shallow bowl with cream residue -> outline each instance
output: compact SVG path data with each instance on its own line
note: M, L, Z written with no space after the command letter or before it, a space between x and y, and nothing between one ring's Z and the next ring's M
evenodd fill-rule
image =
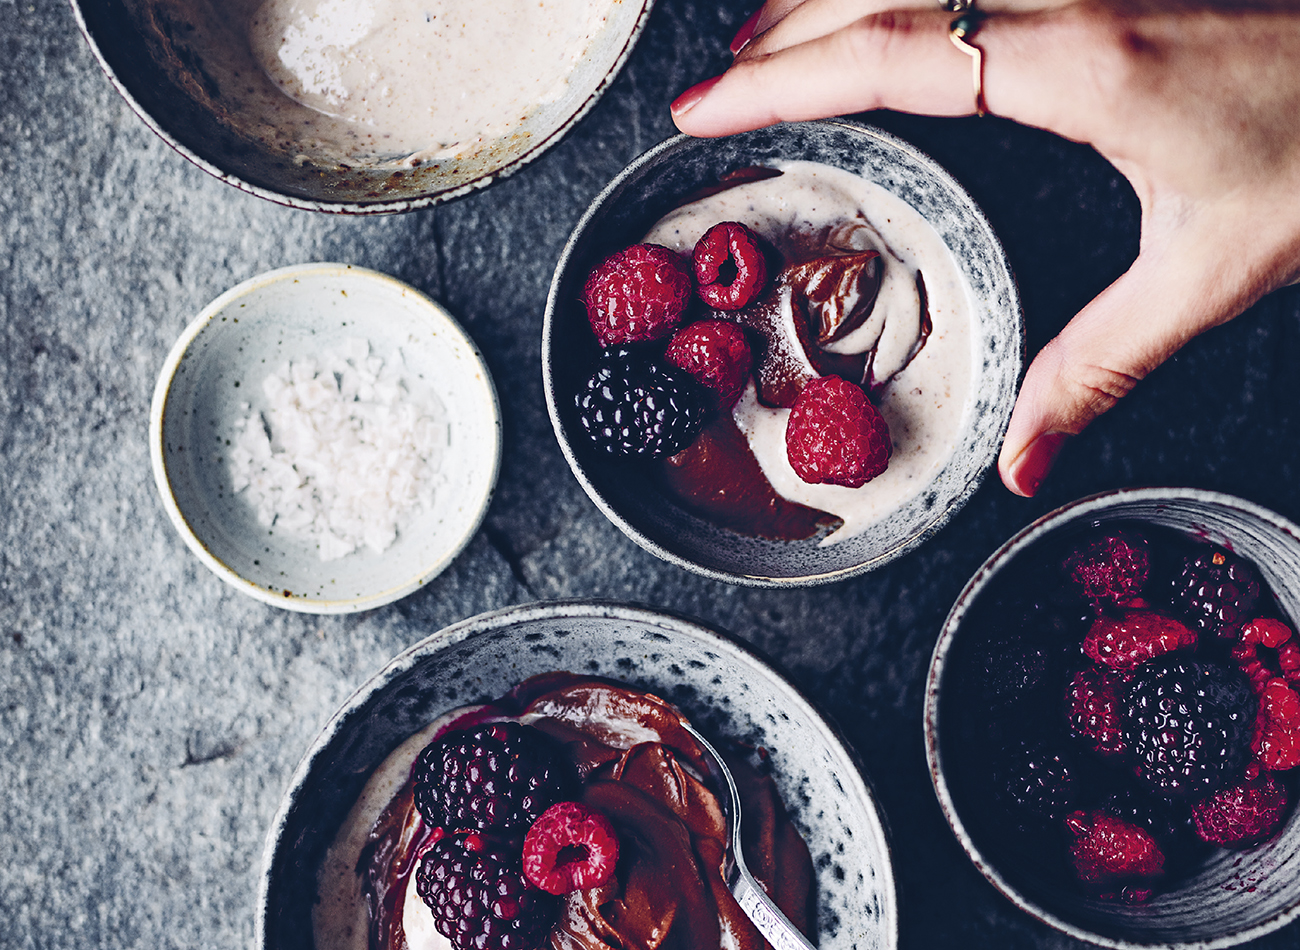
M403 741L449 709L498 697L531 675L562 670L614 679L671 701L711 740L734 739L767 749L781 798L810 851L816 876L816 943L820 950L894 950L898 941L898 907L888 841L875 800L856 759L834 725L778 671L741 642L686 619L632 606L586 601L517 606L481 615L447 627L401 653L354 694L325 726L294 773L268 835L263 860L255 945L262 950L310 950L318 866L371 772Z
M350 214L381 214L413 210L473 192L519 170L551 147L593 107L627 60L649 16L654 0L609 0L589 43L573 63L558 94L547 94L501 134L485 134L477 144L454 155L430 158L411 168L394 157L379 160L318 151L305 142L301 128L321 117L283 97L271 96L285 109L271 118L249 104L253 93L263 102L274 88L253 62L244 33L245 5L188 0L193 16L173 0L72 0L73 10L93 52L111 82L145 123L177 152L218 179L262 198L301 209ZM497 47L481 51L484 63L494 63L502 52ZM235 49L241 61L236 68L225 65L225 51ZM555 56L568 61L568 48L555 50ZM546 37L529 37L533 43L547 43Z
M1059 553L1062 540L1100 524L1143 523L1222 546L1253 562L1275 597L1279 613L1293 622L1300 617L1300 527L1268 509L1230 495L1189 488L1134 488L1108 492L1074 501L1035 520L1006 542L979 567L956 600L942 628L932 656L926 688L924 718L927 758L939 804L958 840L978 870L1019 909L1073 937L1118 950L1215 950L1254 940L1300 919L1300 811L1293 807L1283 827L1272 840L1245 850L1217 849L1199 863L1192 874L1161 890L1149 902L1132 904L1089 896L1070 878L1065 858L1049 865L1013 846L1004 825L991 819L986 788L988 747L971 741L971 732L992 735L987 702L965 686L982 678L978 659L990 625L979 614L1007 589L1003 585L1023 570L1046 563L1044 552Z
M1017 289L1001 244L973 200L938 164L909 145L875 128L842 120L779 125L723 139L672 138L639 157L596 198L572 234L557 265L549 295L543 333L543 375L548 407L556 436L575 476L602 512L641 547L668 561L709 577L742 585L776 587L830 583L875 569L916 548L946 524L982 482L995 461L1010 414L1023 363L1023 326ZM613 460L594 450L578 419L574 398L595 362L597 347L580 298L587 273L607 255L640 240L659 218L733 170L791 160L818 162L854 173L902 199L925 219L949 251L970 298L970 384L967 402L950 455L928 481L894 511L852 537L825 544L820 537L796 541L775 541L720 528L683 509L658 489L647 465Z
M430 298L390 276L358 267L327 263L299 265L267 272L230 289L203 309L176 342L160 373L151 406L150 445L154 478L170 520L192 552L223 581L263 602L297 612L335 614L377 608L415 591L443 571L476 533L491 499L499 469L502 424L495 389L477 348L451 316ZM398 523L397 538L381 552L362 545L345 557L322 561L317 542L280 526L260 524L249 490L237 491L227 455L237 424L270 407L262 382L287 364L326 357L361 339L369 343L371 353L394 368L420 408L445 411L447 444L437 465L432 509L418 508Z

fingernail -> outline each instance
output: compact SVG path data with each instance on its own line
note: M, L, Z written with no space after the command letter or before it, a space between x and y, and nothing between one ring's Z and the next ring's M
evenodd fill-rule
M763 7L759 7L746 21L731 41L729 47L730 52L734 55L738 54L748 43L753 36Z
M722 77L718 76L697 84L686 91L673 102L670 107L671 114L675 117L680 117L697 105Z
M1014 489L1026 497L1034 496L1053 465L1058 454L1069 437L1069 433L1051 432L1039 436L1024 449L1012 466L1010 473Z

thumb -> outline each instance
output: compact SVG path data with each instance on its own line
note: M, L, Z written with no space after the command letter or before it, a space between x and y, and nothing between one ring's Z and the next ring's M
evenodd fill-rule
M1091 302L1034 358L1025 376L1002 447L998 466L1003 483L1014 493L1028 497L1035 494L1068 437L1076 435L1130 392L1138 382L1196 335L1237 315L1260 294L1243 285L1243 275L1224 273L1217 242L1202 241L1185 233L1175 240L1145 246L1130 269Z

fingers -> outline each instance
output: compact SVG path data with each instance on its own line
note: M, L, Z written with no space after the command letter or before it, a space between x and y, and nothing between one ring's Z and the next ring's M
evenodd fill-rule
M748 55L766 55L826 36L868 16L891 10L907 9L932 11L940 7L938 0L769 0L746 25L750 28L747 38L756 37L752 42L739 43L733 39L732 52L737 54L746 46Z
M749 41L727 73L685 91L671 107L679 130L700 137L732 134L787 120L803 120L883 108L939 116L969 115L976 112L972 58L948 34L954 17L929 0L803 0L769 31ZM1113 160L1133 148L1112 147L1118 117L1121 134L1146 126L1149 116L1130 114L1140 76L1134 64L1142 55L1125 44L1128 26L1124 17L1095 4L1060 4L1059 0L981 0L979 10L993 3L1057 6L1048 12L1001 12L984 20L970 44L983 52L983 94L991 112L1080 141L1091 141ZM917 9L892 9L840 24L848 17L879 3L922 5Z
M943 0L769 0L754 15L730 46L734 55L745 49L747 55L766 55L826 36L866 17L886 12L910 10L929 12L948 9ZM984 13L1027 12L1048 9L1064 5L1073 0L979 0L978 9ZM949 19L954 15L946 12Z
M1178 230L1153 236L1144 220L1144 248L1130 270L1084 308L1033 360L1023 382L998 461L1001 478L1009 490L1026 497L1036 493L1064 443L1127 395L1140 380L1198 334L1239 314L1269 286L1225 264L1220 244L1209 229L1176 213L1156 213L1148 217L1178 219Z
M967 115L975 112L971 59L955 47L948 35L950 16L936 7L932 10L892 12L862 19L834 32L769 55L741 57L725 75L688 90L672 105L673 117L682 132L705 137L726 135L781 122L860 112L883 107L939 115Z

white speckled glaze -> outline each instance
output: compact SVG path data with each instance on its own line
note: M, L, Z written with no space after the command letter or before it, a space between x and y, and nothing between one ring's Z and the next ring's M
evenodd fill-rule
M358 690L327 724L298 767L269 832L263 862L255 944L260 950L310 950L317 866L370 772L401 742L448 708L499 696L521 680L538 673L563 670L614 678L676 703L709 738L737 738L769 749L780 794L810 850L816 874L817 944L820 950L891 950L897 946L898 912L888 841L873 796L854 757L834 727L780 674L739 642L690 621L636 607L596 602L532 604L479 615L444 629L406 650Z
M417 168L395 168L385 161L351 163L300 154L302 118L291 111L268 117L245 98L250 87L264 82L259 70L230 74L220 67L221 56L205 62L203 43L244 45L243 22L234 23L232 3L201 3L216 30L199 30L165 2L136 4L133 0L73 0L73 10L92 51L114 86L147 125L181 155L222 181L269 200L307 210L354 214L399 213L465 195L511 174L541 155L591 110L627 60L650 15L654 0L610 0L601 28L568 74L564 95L535 107L504 135L487 138L474 152L429 160ZM488 61L501 51L493 49L482 53Z
M209 569L240 591L275 606L308 613L343 613L378 607L412 592L444 570L477 530L491 499L499 469L501 426L495 388L475 346L449 314L424 294L384 274L343 264L307 264L268 272L234 287L207 306L179 338L160 373L151 411L150 444L154 477L170 519L189 547ZM440 465L434 510L420 513L382 554L364 550L324 563L313 544L260 526L252 504L231 490L223 438L235 422L266 403L261 381L288 361L321 355L358 336L369 340L376 354L388 358L400 347L405 375L428 387L447 410L449 443Z
M543 334L543 374L549 412L560 446L582 487L607 517L643 548L672 563L712 578L750 586L801 586L833 582L874 569L914 549L946 524L979 486L997 457L1023 366L1023 326L1017 289L1000 243L975 203L941 167L911 146L879 130L843 120L780 125L722 139L672 138L636 159L595 199L571 236L558 263L548 299ZM655 221L693 192L733 169L795 159L819 162L848 170L884 187L921 213L950 250L969 288L972 303L970 400L951 455L921 492L863 532L834 545L821 545L818 538L794 542L771 541L719 528L679 508L652 485L643 469L597 455L579 424L573 398L595 358L596 344L580 300L582 285L591 268L608 253L638 241Z
M944 623L932 657L925 698L925 727L928 764L941 808L960 843L981 873L1018 907L1038 919L1074 937L1121 950L1164 947L1168 950L1209 950L1237 945L1274 931L1300 917L1300 812L1294 810L1278 838L1246 851L1218 851L1195 876L1144 904L1130 905L1091 899L1072 887L1058 887L1001 859L995 844L984 838L950 766L955 752L945 745L944 722L974 714L947 701L959 691L946 687L963 675L952 651L964 634L963 622L989 584L1017 558L1032 557L1035 547L1048 537L1105 521L1140 521L1182 531L1227 547L1254 561L1288 618L1300 618L1300 527L1271 511L1234 496L1188 488L1144 488L1117 490L1078 500L1039 518L1016 534L984 562L962 591Z

